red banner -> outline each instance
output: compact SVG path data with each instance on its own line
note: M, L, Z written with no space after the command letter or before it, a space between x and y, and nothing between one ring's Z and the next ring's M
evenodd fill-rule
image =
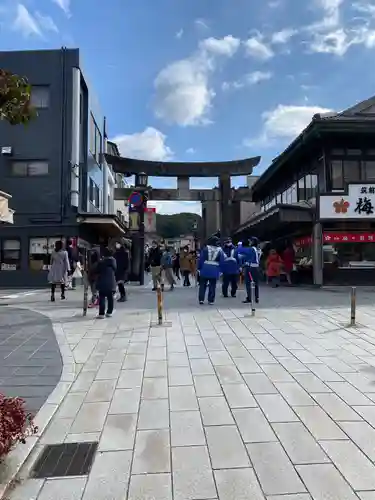
M360 232L356 233L336 232L323 232L323 239L324 243L330 243L328 244L337 243L356 243L371 242L375 242L375 232Z
M301 237L297 239L293 242L295 246L302 247L311 246L312 244L312 237L310 236L304 236L306 237Z
M156 207L145 207L144 212L147 213L156 213Z

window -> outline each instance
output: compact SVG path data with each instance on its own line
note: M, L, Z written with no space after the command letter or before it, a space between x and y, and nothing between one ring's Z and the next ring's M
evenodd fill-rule
M306 200L311 200L311 199L316 197L316 195L318 184L318 176L315 174L311 174L306 177Z
M94 197L94 202L96 207L99 208L100 208L100 190L98 186L96 185L95 184Z
M89 200L92 202L94 202L94 189L95 185L94 181L90 178L89 187Z
M343 189L344 187L343 171L342 166L342 161L340 160L335 160L331 161L331 188L334 190Z
M358 156L362 154L362 150L360 149L348 149L347 151L347 155L352 156Z
M3 240L1 247L1 271L11 271L15 270L20 269L21 265L21 245L20 240L14 239L16 240Z
M291 187L291 201L290 201L292 204L297 202L298 201L297 196L297 185L295 182Z
M98 127L92 114L90 114L90 140L89 149L96 162L100 164L102 149L102 136Z
M33 271L38 271L47 270L50 268L51 258L52 253L54 249L55 242L64 239L60 236L50 238L30 238L29 245L29 268Z
M343 162L344 179L345 183L347 183L359 181L361 179L360 170L360 161L348 160Z
M33 86L31 90L31 105L38 109L47 108L49 107L50 95L50 91L49 86Z
M49 163L42 161L20 161L18 162L13 162L11 165L11 176L23 177L40 176L48 175L49 171Z
M363 161L362 164L362 172L363 178L364 180L375 181L375 161Z

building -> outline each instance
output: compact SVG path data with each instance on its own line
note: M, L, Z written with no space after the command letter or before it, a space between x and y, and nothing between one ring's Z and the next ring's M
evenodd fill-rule
M320 286L324 284L373 284L375 279L375 150L373 138L375 122L375 96L342 112L314 116L311 122L305 129L274 161L252 187L253 201L261 204L260 210L234 232L239 241L254 234L264 241L270 241L272 246L281 250L287 246L293 245L296 253L296 281L313 283Z
M106 122L93 91L84 73L79 49L62 49L56 50L0 52L0 66L28 78L32 86L31 100L39 115L27 126L12 126L5 122L0 122L1 151L8 152L0 156L0 187L12 196L12 208L15 212L13 226L2 226L0 238L1 264L7 264L7 271L1 271L0 287L45 286L52 251L56 240L72 238L74 243L84 251L93 244L102 243L125 232L125 223L116 216L113 200L115 179L112 168L106 163L107 141ZM7 248L12 248L11 259L5 257ZM111 154L116 155L112 147Z

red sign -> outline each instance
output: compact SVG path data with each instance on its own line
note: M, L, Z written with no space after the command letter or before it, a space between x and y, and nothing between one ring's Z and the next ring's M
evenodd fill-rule
M330 243L328 244L339 243L356 243L371 242L375 242L375 232L361 232L357 233L333 232L323 232L323 239L324 243Z
M144 212L147 213L156 213L156 207L145 207Z

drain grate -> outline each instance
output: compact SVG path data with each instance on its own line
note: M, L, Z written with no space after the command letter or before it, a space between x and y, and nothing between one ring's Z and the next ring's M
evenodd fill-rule
M90 471L99 442L91 442L89 443L69 443L45 446L43 451L39 457L31 473L31 477L36 478L59 477L76 476L87 475Z

